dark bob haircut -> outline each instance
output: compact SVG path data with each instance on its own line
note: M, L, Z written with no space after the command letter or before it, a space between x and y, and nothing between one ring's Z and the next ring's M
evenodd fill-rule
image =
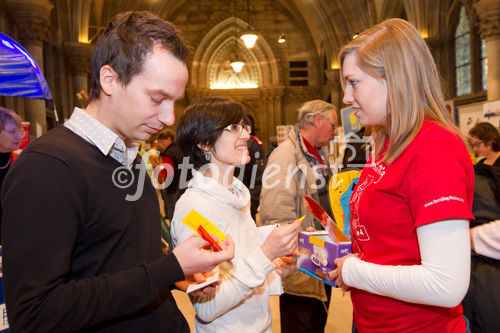
M96 43L91 61L91 89L89 101L100 99L101 90L100 79L100 69L105 65L111 66L117 74L121 83L126 87L133 77L141 72L145 59L153 49L157 45L171 52L173 56L185 63L191 51L174 25L147 11L131 11L118 14L114 16L107 28Z
M177 142L184 155L188 156L195 169L198 169L209 162L204 152L199 146L212 147L228 125L237 124L243 121L244 124L249 125L249 121L246 115L242 104L226 98L209 97L200 99L188 106L180 120L177 132Z

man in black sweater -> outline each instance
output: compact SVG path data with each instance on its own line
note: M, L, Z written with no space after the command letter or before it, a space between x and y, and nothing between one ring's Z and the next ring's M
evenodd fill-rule
M193 273L209 271L217 264L234 256L234 245L229 236L222 252L212 252L205 247L208 243L198 237L191 238L166 255L161 254L160 213L156 194L146 174L144 164L137 155L136 141L145 140L164 126L174 123L173 103L183 96L188 77L185 61L189 50L172 25L147 12L129 12L116 15L95 46L91 67L91 96L86 110L76 108L68 122L42 136L25 150L7 176L2 191L3 221L2 238L4 261L4 286L10 325L13 332L64 332L83 331L124 332L190 332L187 323L177 307L170 291L173 283Z

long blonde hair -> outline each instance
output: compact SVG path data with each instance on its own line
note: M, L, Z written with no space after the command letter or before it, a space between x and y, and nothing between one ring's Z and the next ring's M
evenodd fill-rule
M340 64L341 81L344 88L346 84L343 75L343 62L347 55L354 54L358 57L358 66L370 76L386 79L388 92L386 126L374 128L374 136L376 155L380 156L386 135L389 139L389 147L382 160L387 164L392 163L407 147L419 132L425 118L439 124L460 136L466 144L466 138L454 124L448 111L446 110L439 77L434 60L427 45L414 26L402 19L388 19L368 29L342 48L339 54Z

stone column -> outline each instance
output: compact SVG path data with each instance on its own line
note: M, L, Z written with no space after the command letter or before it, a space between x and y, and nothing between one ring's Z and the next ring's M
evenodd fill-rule
M283 113L283 107L282 103L284 91L284 87L279 85L278 87L266 88L260 90L259 104L264 107L260 108L264 111L264 116L263 118L264 122L263 131L264 145L265 149L269 149L269 142L268 138L276 135L276 125L285 125L285 117Z
M328 80L327 83L330 90L331 98L332 102L330 103L337 107L339 118L340 116L340 109L342 105L342 101L343 97L342 88L340 82L340 69L331 69L325 71Z
M77 94L84 92L89 96L89 91L88 74L90 73L91 49L90 44L75 42L64 42L64 50L70 66L70 71L73 76L73 97L75 100L75 105L81 108L86 107L86 102L77 98Z
M8 14L11 18L11 22L17 27L20 43L25 48L35 61L43 73L44 64L43 55L43 44L48 40L51 24L50 17L50 13L54 6L49 0L6 0L6 6ZM37 99L26 99L25 104L25 108L26 120L31 123L30 132L31 136L38 137L47 130L46 112L45 101Z
M269 104L269 96L265 92L261 91L261 94L259 100L259 104L263 112L263 119L264 119L262 131L264 136L268 138L275 135L276 130L275 129L276 124L275 123L274 114L272 109Z
M500 19L500 0L481 0L473 5L474 6L480 18L479 27L481 38L486 39L487 56L488 66L488 80L487 101L500 100Z

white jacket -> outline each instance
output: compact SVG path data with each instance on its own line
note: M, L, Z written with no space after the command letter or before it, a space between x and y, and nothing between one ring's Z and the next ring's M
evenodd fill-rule
M271 322L272 316L269 304L268 277L275 268L274 264L263 254L257 228L250 214L249 206L250 202L250 195L248 189L237 179L233 178L233 192L228 190L215 180L204 176L199 171L193 171L194 177L189 183L186 191L177 202L171 225L171 233L174 246L194 235L194 231L180 221L193 209L215 224L225 235L231 235L235 243L235 255L232 261L219 264L215 269L219 274L221 282L215 294L209 297L190 297L196 312L196 332L272 332Z

